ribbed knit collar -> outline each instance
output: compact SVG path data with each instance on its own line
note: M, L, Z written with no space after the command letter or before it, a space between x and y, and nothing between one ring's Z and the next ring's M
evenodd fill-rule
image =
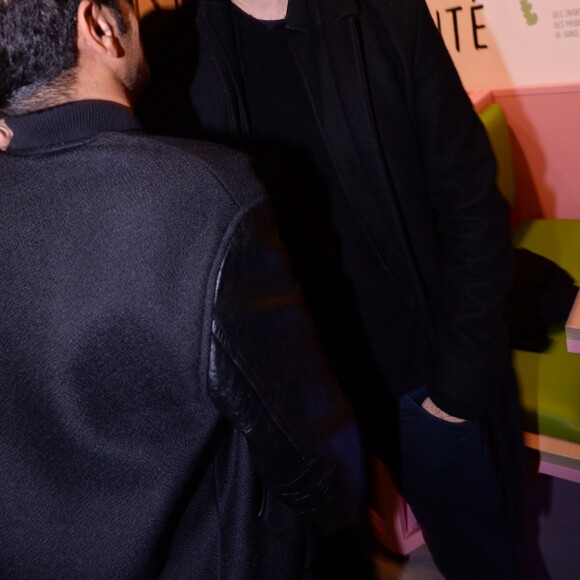
M6 122L13 132L14 136L8 150L10 152L54 146L89 138L101 132L135 130L141 129L139 122L133 115L131 110L119 104L108 101L94 100L85 100L73 102L32 113L7 117Z

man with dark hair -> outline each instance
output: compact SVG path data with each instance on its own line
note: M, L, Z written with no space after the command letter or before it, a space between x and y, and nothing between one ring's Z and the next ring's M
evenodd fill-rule
M357 514L362 480L357 431L324 361L272 221L271 212L245 157L219 146L144 135L130 108L147 76L134 13L128 0L0 0L0 110L15 133L10 148L0 156L0 392L0 578L48 578L289 579L308 577L317 560L319 538L349 524Z

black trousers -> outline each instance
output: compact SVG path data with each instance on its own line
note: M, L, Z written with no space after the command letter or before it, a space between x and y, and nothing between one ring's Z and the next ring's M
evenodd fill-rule
M483 421L468 421L461 423L451 423L433 416L420 407L427 394L426 388L422 387L399 398L400 466L399 481L402 493L410 505L423 531L424 537L436 564L447 580L510 580L519 578L514 553L514 530L506 505L506 492L500 474L497 449L492 446L489 425Z

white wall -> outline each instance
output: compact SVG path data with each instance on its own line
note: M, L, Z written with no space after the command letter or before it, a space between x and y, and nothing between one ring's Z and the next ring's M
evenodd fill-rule
M451 55L467 89L524 87L551 84L569 84L580 83L580 0L470 0L426 0L432 15L440 30Z

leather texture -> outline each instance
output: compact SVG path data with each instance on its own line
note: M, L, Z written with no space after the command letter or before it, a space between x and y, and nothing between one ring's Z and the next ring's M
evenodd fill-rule
M300 289L295 280L275 227L270 206L256 207L233 236L220 272L215 301L209 376L211 396L220 412L245 434L261 477L283 501L315 523L326 533L335 531L351 521L357 509L357 496L352 490L362 490L361 470L352 470L352 458L357 456L356 436L348 408L337 388L307 313Z

